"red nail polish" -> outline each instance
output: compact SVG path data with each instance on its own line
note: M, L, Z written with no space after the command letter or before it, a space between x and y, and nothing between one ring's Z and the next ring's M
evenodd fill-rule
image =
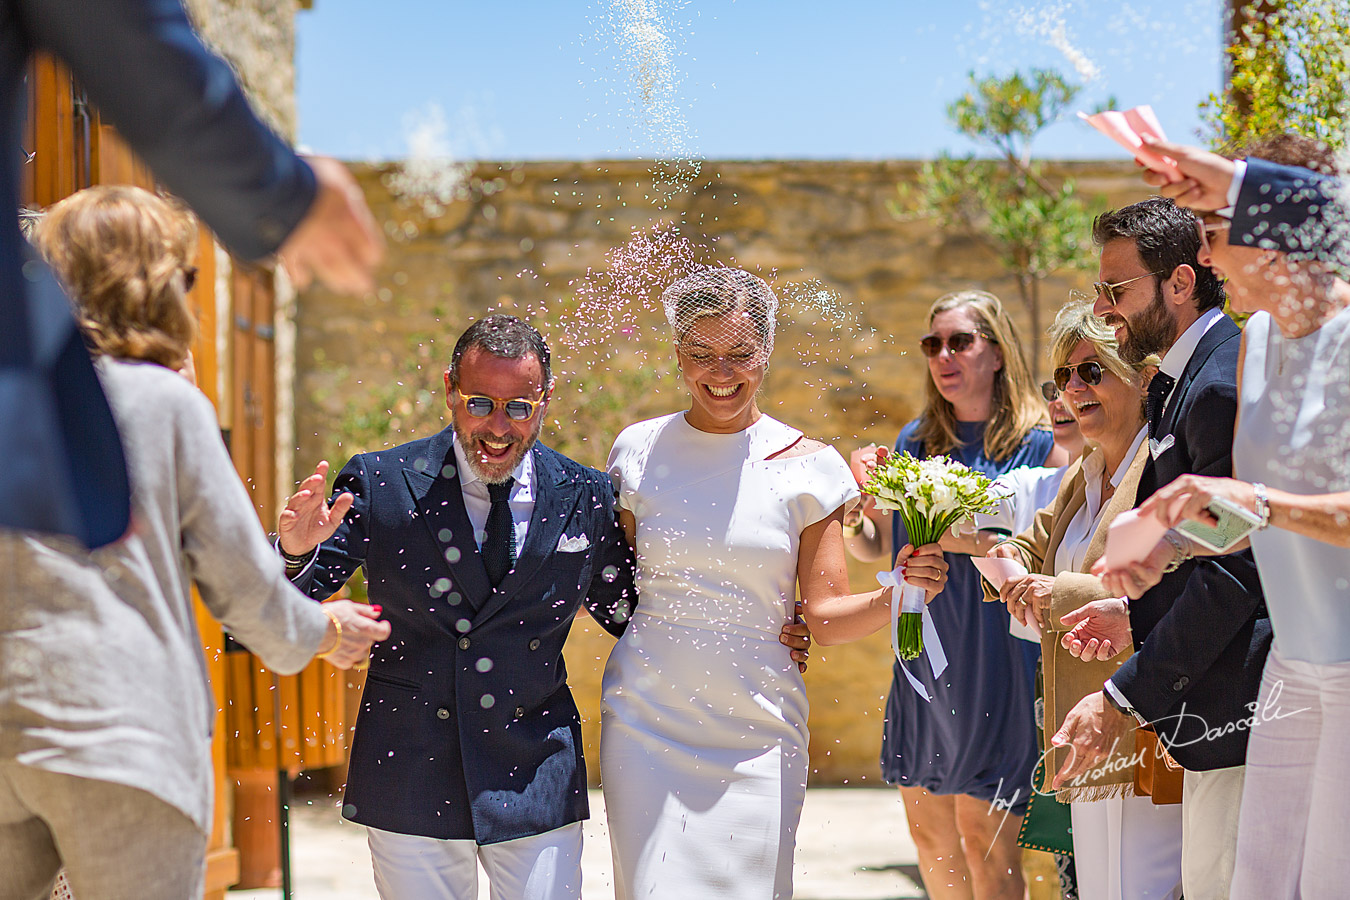
M373 604L372 609L379 615L382 611L382 606Z

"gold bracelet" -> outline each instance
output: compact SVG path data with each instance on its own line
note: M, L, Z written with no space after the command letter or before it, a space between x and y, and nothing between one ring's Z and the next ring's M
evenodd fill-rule
M323 659L329 656L338 650L342 642L342 638L343 628L335 613L328 609L323 607L327 605L321 605L321 610L328 618L336 630L336 640L334 644L330 649L316 654L316 658Z

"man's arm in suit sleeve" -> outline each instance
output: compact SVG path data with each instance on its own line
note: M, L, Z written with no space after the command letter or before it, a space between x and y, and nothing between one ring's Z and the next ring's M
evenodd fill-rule
M35 36L38 44L66 62L99 108L167 186L195 209L229 248L249 260L274 253L307 212L317 192L313 172L252 110L227 64L207 50L194 33L179 0L19 0L26 32Z
M292 577L292 583L301 591L314 598L325 599L339 590L367 558L370 538L369 531L371 520L370 495L370 482L363 455L357 455L348 461L336 478L329 502L344 492L350 492L354 498L353 504L332 536L321 544L314 563Z
M635 557L622 528L619 524L612 486L608 477L598 473L591 483L595 516L599 531L591 574L591 581L584 601L591 614L608 632L617 637L622 634L637 605L637 594L634 581Z
M1137 653L1129 658L1110 680L1144 717L1154 721L1163 716L1190 691L1256 613L1264 607L1264 600L1255 563L1249 550L1227 556L1196 558L1153 590L1175 590L1173 579L1186 579L1180 594L1149 634ZM1235 384L1213 381L1201 388L1184 421L1187 447L1192 450L1191 473L1201 475L1230 478L1232 437L1237 401Z
M1345 237L1342 217L1332 214L1332 207L1339 204L1337 196L1343 186L1338 179L1303 168L1276 164L1250 157L1234 209L1229 239L1233 244L1270 248L1293 253L1333 253L1342 248Z

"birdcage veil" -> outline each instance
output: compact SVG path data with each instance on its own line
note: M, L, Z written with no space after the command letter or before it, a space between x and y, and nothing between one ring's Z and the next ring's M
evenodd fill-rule
M717 317L723 326L733 328L734 340L754 349L757 362L766 362L773 347L778 300L771 288L764 280L746 271L714 266L683 278L668 287L662 294L662 304L677 344L683 343L692 328L702 319Z

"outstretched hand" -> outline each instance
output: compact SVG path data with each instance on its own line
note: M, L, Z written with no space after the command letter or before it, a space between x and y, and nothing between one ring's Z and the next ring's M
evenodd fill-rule
M279 517L278 532L281 549L290 554L298 556L307 554L333 534L354 502L354 495L345 492L337 497L330 506L325 499L325 485L329 466L327 461L320 461L313 474L300 483L299 489L289 497Z
M1143 179L1163 196L1171 199L1179 206L1205 211L1217 210L1228 206L1228 193L1236 167L1233 161L1203 149L1144 137L1143 141L1149 147L1174 160L1184 180L1170 183L1166 175L1150 169L1146 170Z
M1217 498L1222 498L1250 511L1256 509L1255 490L1252 484L1238 479L1185 475L1156 490L1139 508L1140 515L1155 515L1167 528L1174 528L1181 522L1188 519L1212 526L1217 524L1217 518L1207 508Z
M349 600L327 601L322 607L341 625L340 636L331 619L323 641L320 646L325 659L338 668L347 669L359 665L368 659L371 647L375 642L387 639L391 632L391 624L378 619L382 607L356 603Z
M1087 774L1092 768L1110 755L1134 725L1133 720L1118 711L1107 702L1103 693L1098 691L1083 698L1070 710L1063 723L1050 741L1054 747L1069 747L1066 761L1053 778L1052 789L1058 790L1071 780Z
M933 542L916 548L908 544L896 554L896 567L902 567L904 581L914 586L923 588L926 593L925 602L930 603L945 588L949 568L940 545Z
M1071 628L1061 639L1061 644L1073 657L1086 661L1096 660L1103 661L1111 658L1133 644L1128 607L1122 599L1114 598L1093 601L1061 617L1061 623Z
M1091 568L1091 574L1101 578L1105 589L1112 594L1137 599L1161 581L1165 569L1175 556L1175 550L1172 543L1161 539L1145 559L1117 569L1108 569L1105 557L1100 558Z
M359 186L343 164L326 157L307 157L306 161L313 172L317 183L316 195L304 217L280 247L278 254L295 285L302 290L316 278L330 289L344 293L362 293L374 289L374 270L384 258L384 241Z

